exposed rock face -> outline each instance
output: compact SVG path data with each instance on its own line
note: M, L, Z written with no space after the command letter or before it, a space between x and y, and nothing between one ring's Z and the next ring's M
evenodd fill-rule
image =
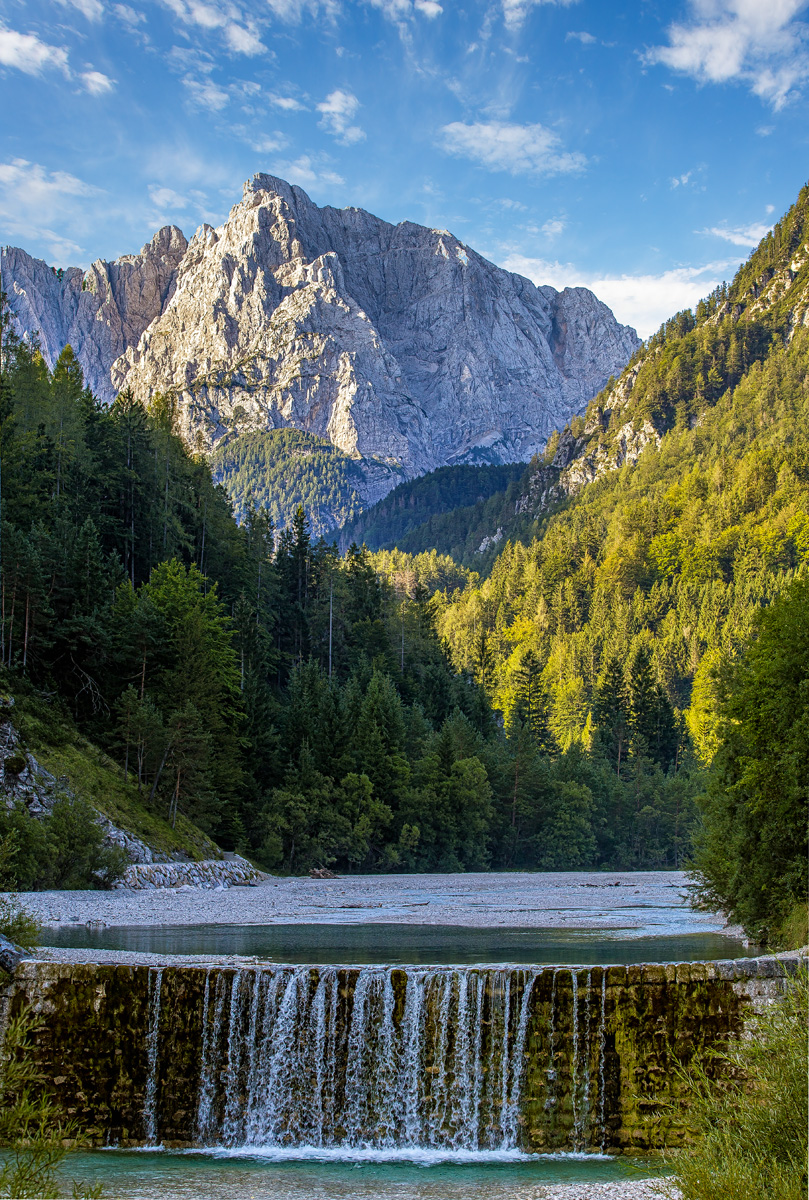
M70 340L95 391L106 399L126 384L145 400L156 391L171 391L177 396L179 426L190 444L206 449L238 431L293 426L325 438L368 464L368 501L383 495L400 480L451 462L503 462L530 459L552 430L583 408L612 374L618 374L639 343L634 330L618 324L609 309L584 288L554 290L495 267L448 233L404 222L395 227L360 209L318 208L301 189L260 174L246 185L243 198L220 229L203 226L187 246L178 229L162 229L140 255L94 265L84 278L73 268L61 280L21 251L11 251L3 267L11 302L23 331L40 330L48 361Z
M97 259L86 273L75 267L60 273L16 247L7 248L2 255L3 285L20 332L29 336L38 334L45 359L51 368L66 344L70 344L77 353L87 384L100 399L110 402L116 393L110 379L110 366L114 360L139 339L146 327L160 314L172 292L177 270L188 244L179 228L166 226L138 254L124 256L110 263Z

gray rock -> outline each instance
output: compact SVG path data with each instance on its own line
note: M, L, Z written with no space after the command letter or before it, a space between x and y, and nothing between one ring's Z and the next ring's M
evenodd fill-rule
M638 337L587 289L536 288L529 280L494 266L446 232L404 222L394 226L360 209L318 208L303 191L269 175L256 175L220 229L202 226L188 245L179 230L166 227L136 256L94 265L86 275L72 268L61 279L20 250L10 250L2 263L11 305L24 334L40 333L46 358L51 364L66 341L73 343L89 384L105 400L126 385L145 401L158 390L178 397L178 425L190 445L208 450L237 432L291 426L328 439L364 466L366 503L378 499L403 479L452 462L508 462L531 458L551 431L583 408L610 376L619 372L639 344Z

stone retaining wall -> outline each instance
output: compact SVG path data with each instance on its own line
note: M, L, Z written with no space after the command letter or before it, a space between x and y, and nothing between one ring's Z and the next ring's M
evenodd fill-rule
M236 856L225 860L207 860L198 862L176 861L157 863L137 863L129 866L121 879L112 886L116 889L127 889L136 890L186 887L206 889L225 888L256 883L267 877L244 858Z
M687 1088L679 1072L696 1055L743 1035L746 1023L758 1007L776 1000L802 960L796 955L736 961L600 968L542 968L534 978L526 1040L519 1137L522 1148L536 1152L574 1148L576 1116L576 1053L581 1082L586 1046L590 1047L593 1111L599 1110L605 1151L629 1154L688 1143ZM6 991L5 1012L18 1012L26 1004L46 1019L36 1035L34 1055L67 1117L75 1118L90 1144L142 1145L148 1132L145 1116L150 1094L156 1108L158 1137L165 1145L193 1146L204 1049L203 1016L222 976L222 994L235 995L247 973L281 970L252 962L233 965L121 965L24 961ZM349 1023L358 969L339 968L339 990ZM221 1013L223 1037L230 1037L226 1010ZM721 1069L709 1056L704 1062L708 1074ZM154 1037L155 996L158 1000L159 1037ZM396 969L397 986L404 986L406 969ZM548 1104L548 1078L553 1078L554 1099ZM318 967L310 971L311 987L317 985Z

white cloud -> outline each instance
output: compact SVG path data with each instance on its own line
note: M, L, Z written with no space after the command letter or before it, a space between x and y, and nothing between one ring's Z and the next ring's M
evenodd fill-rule
M47 68L57 68L68 74L68 53L64 47L57 47L42 41L34 34L22 34L13 30L0 26L0 65L14 67L30 75L37 75Z
M266 48L254 28L246 27L232 23L226 26L225 33L226 39L231 50L249 56L255 56L266 52Z
M797 90L809 77L809 55L806 51L807 26L794 18L806 7L807 0L690 0L691 18L688 22L672 24L668 30L669 45L653 47L644 56L646 62L664 64L703 83L742 82L777 110L795 96Z
M594 44L597 40L595 36L585 31L569 31L566 35L566 41L573 40L578 40L584 45Z
M693 170L671 179L670 184L671 188L674 189L680 186L687 186L693 174Z
M100 20L104 13L104 7L100 0L58 0L62 5L73 7L83 14L87 20L92 21Z
M18 158L0 164L0 240L12 238L27 242L43 241L56 262L64 266L81 252L80 246L53 228L62 222L72 229L86 221L85 200L102 195L101 190L64 171L50 172L39 164Z
M494 121L469 124L455 122L442 127L442 147L449 153L476 161L493 170L506 170L513 174L533 174L550 175L580 171L587 162L582 154L563 151L558 136L541 124L523 125Z
M429 19L433 19L439 16L443 11L442 5L433 0L414 0L414 8Z
M559 289L576 286L586 287L611 308L619 322L633 326L644 339L655 332L663 322L682 309L691 308L718 285L736 265L735 261L710 263L700 267L676 267L658 274L626 275L602 278L581 272L574 265L531 258L512 251L499 263L502 267L528 277L537 285L549 284Z
M137 11L128 5L124 4L115 4L114 11L118 18L133 29L137 28L139 24L144 23L146 19L145 14Z
M749 225L731 228L723 227L713 227L701 231L705 234L716 236L734 245L750 248L755 248L772 227L770 224L760 223L753 223Z
M80 74L79 78L82 82L85 89L92 95L102 95L107 93L113 89L116 81L101 72L90 69Z
M284 111L294 112L306 110L306 106L297 100L291 97L272 95L268 97L270 103Z
M578 0L502 0L503 15L505 24L508 29L515 31L521 27L532 7L546 3L555 4L566 6L578 2Z
M182 81L184 86L188 89L193 107L204 108L214 112L222 110L229 102L230 98L229 93L217 85L210 79L197 79L187 75Z
M257 153L275 153L283 149L288 145L288 141L280 132L276 131L273 134L250 138L247 138L248 143Z
M293 161L277 162L274 169L279 176L301 187L310 187L321 184L328 184L341 187L346 181L339 174L317 163L309 155L304 155Z
M364 139L366 135L360 126L350 124L360 106L359 100L351 93L341 89L337 89L328 95L324 101L316 106L322 116L319 124L343 144L350 145Z
M170 188L156 185L149 186L149 195L151 200L160 211L171 210L181 210L188 206L188 199Z
M558 236L565 230L565 221L558 219L550 219L541 226L541 232L551 239Z
M320 13L328 20L335 20L339 7L338 0L267 0L267 4L272 13L281 20L289 24L299 24L305 12L315 15Z
M253 22L245 18L232 3L226 2L221 5L206 3L202 0L163 0L166 6L185 24L194 25L209 31L223 29L227 46L231 51L249 56L266 53L266 48L262 42Z

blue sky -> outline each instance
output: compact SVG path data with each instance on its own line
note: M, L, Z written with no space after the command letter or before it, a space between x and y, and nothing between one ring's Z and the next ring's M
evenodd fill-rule
M806 181L809 143L809 0L634 0L262 0L0 0L0 84L4 117L0 139L0 238L60 266L136 251L161 224L175 223L189 235L203 220L218 224L240 197L242 182L259 169L301 184L318 203L362 206L393 222L407 219L446 229L497 263L552 285L586 284L645 336L675 310L691 304L732 272Z

